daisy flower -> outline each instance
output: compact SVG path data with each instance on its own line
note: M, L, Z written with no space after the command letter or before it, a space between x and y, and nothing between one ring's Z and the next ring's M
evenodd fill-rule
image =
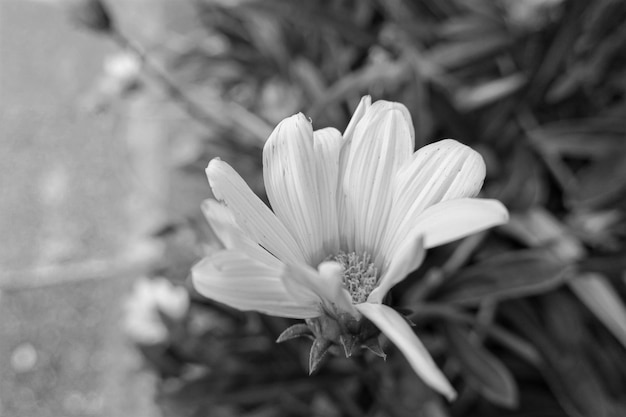
M356 349L364 347L384 357L377 340L380 331L399 348L414 370L429 386L452 399L456 393L403 316L384 303L389 290L420 265L428 248L444 244L506 222L509 214L500 201L476 198L485 177L485 165L481 156L470 148L450 139L435 142L414 152L414 131L409 111L402 104L384 101L372 103L367 95L361 101L343 135L333 127L313 131L311 123L301 113L285 119L273 131L263 149L263 177L272 211L256 196L232 167L219 159L213 159L205 170L216 200L206 200L202 209L225 248L210 255L197 264L192 271L193 281L198 291L205 296L240 310L260 312L276 316L305 319L306 323L288 328L278 341L306 334L314 339L309 364L312 372L329 349L343 347L347 357Z

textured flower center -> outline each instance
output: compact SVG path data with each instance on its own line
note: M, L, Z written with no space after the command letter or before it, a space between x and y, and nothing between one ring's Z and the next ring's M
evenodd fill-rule
M378 279L378 271L371 259L370 255L366 253L360 254L353 252L349 253L342 252L327 257L325 261L334 261L340 263L343 267L343 284L350 294L352 299L352 304L357 304L365 302L372 291L376 286Z

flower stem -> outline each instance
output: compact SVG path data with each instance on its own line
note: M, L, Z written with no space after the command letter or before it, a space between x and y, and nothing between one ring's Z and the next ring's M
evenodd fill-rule
M113 40L123 48L128 49L139 58L144 65L146 70L165 87L168 95L173 99L179 102L188 115L204 125L212 129L217 125L222 124L215 116L207 112L191 99L186 94L164 71L159 68L151 57L139 45L128 38L118 30L113 30L111 34Z

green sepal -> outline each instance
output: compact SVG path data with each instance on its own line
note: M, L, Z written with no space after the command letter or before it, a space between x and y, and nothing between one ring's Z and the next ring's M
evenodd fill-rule
M305 324L301 323L297 324L291 326L286 329L280 334L276 340L276 343L281 343L293 339L301 337L307 337L313 339L313 334L309 327Z
M342 334L339 338L340 343L343 347L346 358L347 358L351 357L355 347L358 344L357 337L356 337L352 335L348 335Z
M313 374L319 367L325 356L333 343L324 339L316 338L313 342L310 350L309 359L309 375Z
M378 337L372 337L364 342L361 346L361 347L366 349L373 353L384 360L386 360L386 356L387 356L380 345L380 342Z

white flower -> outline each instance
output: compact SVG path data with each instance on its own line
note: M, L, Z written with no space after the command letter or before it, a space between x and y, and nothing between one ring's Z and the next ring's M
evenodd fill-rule
M160 315L166 316L173 321L181 321L188 312L190 302L188 293L184 288L172 285L170 281L165 278L143 278L134 284L133 291L125 302L125 312L123 326L129 336L138 343L149 345L162 343L167 340L169 332Z
M408 110L402 104L382 101L371 104L370 97L363 97L343 135L333 127L315 131L302 113L283 120L272 133L264 148L264 181L273 212L254 194L239 175L225 162L215 158L209 164L206 172L214 194L224 205L212 200L205 201L204 212L226 248L202 260L193 270L194 285L203 295L241 310L254 310L272 315L304 319L334 317L341 323L348 316L359 322L363 315L377 326L403 353L415 371L430 386L452 399L456 393L403 317L383 302L389 290L419 266L427 248L444 244L507 221L509 213L499 201L474 198L481 188L485 174L485 165L480 155L468 147L450 139L434 143L414 152L414 131Z

